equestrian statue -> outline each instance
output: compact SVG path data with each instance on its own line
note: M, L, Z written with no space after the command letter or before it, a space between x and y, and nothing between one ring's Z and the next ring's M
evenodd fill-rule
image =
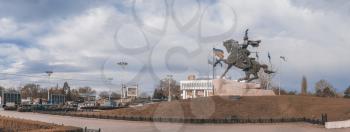
M260 64L255 58L249 57L251 53L247 48L250 46L254 47L258 47L261 42L261 40L257 40L253 41L248 38L248 28L245 32L244 40L242 44L239 44L239 42L235 40L231 39L227 40L223 42L223 45L226 49L229 55L225 60L223 56L223 55L218 56L218 54L214 54L220 58L215 62L214 67L222 62L226 63L228 66L224 73L221 76L222 79L230 69L233 66L243 70L245 73L245 77L239 79L238 81L241 81L246 80L247 82L251 82L251 81L259 78L258 73L261 69L263 69L265 73L270 74L275 72L268 69L268 65L264 64ZM253 77L250 76L253 75ZM213 49L216 50L218 49Z

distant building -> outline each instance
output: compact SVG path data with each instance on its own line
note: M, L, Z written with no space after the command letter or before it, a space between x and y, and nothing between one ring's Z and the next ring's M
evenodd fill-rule
M123 85L122 92L121 96L123 97L121 98L137 98L138 96L138 85Z
M84 102L95 102L96 100L96 93L79 93L79 95L82 99Z
M180 89L182 94L181 95L182 99L194 98L199 97L205 97L212 96L213 94L213 87L212 80L207 78L203 78L195 79L197 78L193 75L188 76L188 80L180 81Z
M2 93L2 94L0 98L1 98L1 106L4 106L9 103L12 104L16 105L20 105L21 103L21 96L19 92L15 91L5 91L3 92Z
M27 99L21 99L21 103L24 104L28 104L26 105L30 104L33 104L32 98L30 97L25 98Z
M78 109L80 109L84 107L91 107L89 108L97 107L97 103L98 105L96 98L96 93L81 93L79 94L80 98L79 96L80 103L78 105Z
M49 99L50 104L65 104L66 98L67 97L63 94L50 94L50 101Z

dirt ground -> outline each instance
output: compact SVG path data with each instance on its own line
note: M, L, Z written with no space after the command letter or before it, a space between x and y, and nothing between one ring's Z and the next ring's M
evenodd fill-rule
M214 96L216 97L199 98L190 100L184 100L152 104L139 107L118 109L116 110L109 110L91 113L91 114L114 115L144 116L163 117L205 118L223 118L227 117L250 118L269 118L294 117L321 118L321 113L326 113L328 116L328 121L337 121L350 119L350 99L336 98L325 98L306 96L275 96L253 97L242 97L238 100L231 97L224 97Z
M27 131L34 132L53 132L51 131L60 132L74 132L79 130L80 128L75 127L58 125L36 121L22 119L6 117L4 116L0 116L0 131L24 131L29 132Z

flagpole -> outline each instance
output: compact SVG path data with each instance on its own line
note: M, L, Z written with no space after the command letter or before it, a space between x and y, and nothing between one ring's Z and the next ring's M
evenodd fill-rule
M285 62L286 62L286 60L284 56L280 56L280 68L281 66L280 70L279 83L279 96L280 94L281 83L281 79L282 73L281 75L282 71L282 63Z
M282 60L280 60L280 70L279 83L279 94L280 96L281 83L281 77L282 73L281 75L282 71Z
M214 84L215 74L215 65L214 67L215 61L215 57L214 52L215 44L213 45L212 54L212 64L213 62L212 67L212 88L213 92L212 90L214 96L214 90L215 92L214 88Z
M213 45L212 54L212 64L213 62L212 67L212 77L214 81L215 73L215 66L214 68L215 60L214 51L214 47Z

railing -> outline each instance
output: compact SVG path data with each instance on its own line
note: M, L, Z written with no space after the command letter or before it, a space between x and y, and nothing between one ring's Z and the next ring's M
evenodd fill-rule
M186 123L194 123L198 124L207 123L277 123L298 122L305 122L315 124L324 125L327 120L327 114L322 114L320 119L312 119L304 117L300 117L290 118L291 117L286 118L280 117L282 118L259 118L255 119L251 118L244 119L235 117L234 116L225 118L208 119L194 118L185 118L165 117L143 116L126 116L110 115L90 114L76 113L54 112L53 112L42 111L38 113L49 114L67 116L82 117L89 118L110 119L119 120L140 121L162 122Z
M86 126L83 130L83 132L101 132L101 131L100 127L99 129L88 129Z

